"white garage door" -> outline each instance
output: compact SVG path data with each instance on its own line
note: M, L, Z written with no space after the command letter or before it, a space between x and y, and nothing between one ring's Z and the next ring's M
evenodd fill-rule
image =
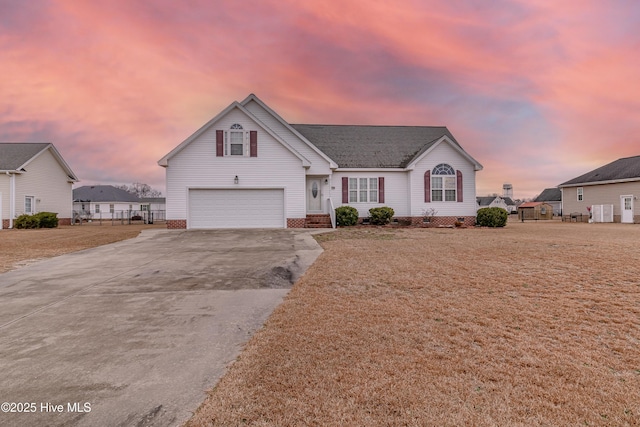
M189 189L189 228L284 228L284 189Z

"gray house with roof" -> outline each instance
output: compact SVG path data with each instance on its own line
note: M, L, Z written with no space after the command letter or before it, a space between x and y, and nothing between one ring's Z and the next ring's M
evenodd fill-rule
M336 207L347 205L357 208L360 218L369 217L369 208L387 206L394 209L396 218L420 223L426 210L436 211L434 223L451 224L458 221L474 225L476 210L476 172L482 170L482 165L466 152L445 126L381 126L290 124L253 94L240 102L234 102L157 162L166 169L167 222L168 228L225 228L266 227L279 228L312 226L321 223L328 224Z
M72 185L79 180L52 143L0 143L0 228L13 228L13 220L23 214L33 214L44 211L57 213L60 225L70 224L72 215Z
M613 206L613 221L625 223L640 223L640 208L637 203L640 195L640 156L635 156L619 159L558 185L562 193L562 204L563 214L580 213L587 215L595 206L609 205Z

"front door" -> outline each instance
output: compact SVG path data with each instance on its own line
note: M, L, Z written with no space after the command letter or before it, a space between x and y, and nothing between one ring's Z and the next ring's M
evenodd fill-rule
M322 212L322 204L321 183L321 179L312 178L307 180L307 212Z
M633 196L621 196L621 223L633 223L633 218L634 216L633 212L634 208L633 203Z

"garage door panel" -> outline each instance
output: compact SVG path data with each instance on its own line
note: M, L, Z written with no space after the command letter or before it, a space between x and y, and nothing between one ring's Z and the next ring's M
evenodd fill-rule
M190 189L189 194L189 228L284 228L284 189Z

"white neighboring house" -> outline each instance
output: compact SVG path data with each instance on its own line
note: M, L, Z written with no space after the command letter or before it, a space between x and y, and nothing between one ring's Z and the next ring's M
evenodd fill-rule
M475 175L483 167L462 148L446 127L411 126L302 125L290 124L253 94L240 102L234 102L157 162L166 169L167 228L280 228L309 226L319 215L329 217L337 206L348 205L358 208L360 218L369 217L369 208L387 206L394 209L396 217L421 223L425 210L433 209L437 212L433 222L447 224L460 220L467 224L474 224L476 212Z
M97 185L93 186L85 186L77 188L73 190L73 206L74 214L83 219L126 219L138 215L142 209L140 199L135 195L123 190L110 185Z
M483 197L477 197L477 209L491 207L499 207L506 210L508 213L512 213L516 212L516 208L515 203L512 199L508 197L494 196L487 196Z
M40 212L53 212L57 214L60 225L67 225L71 223L72 211L72 185L79 180L52 143L0 143L0 228L13 228L13 220L23 214L34 214Z

